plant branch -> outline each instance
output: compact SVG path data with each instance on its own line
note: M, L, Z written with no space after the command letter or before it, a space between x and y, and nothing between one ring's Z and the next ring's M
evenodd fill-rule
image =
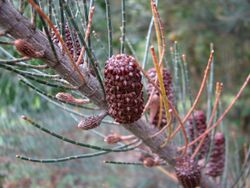
M9 1L0 0L0 25L6 32L12 36L17 39L25 39L34 46L37 50L44 50L44 55L41 59L49 66L55 70L65 79L74 86L78 86L81 93L83 93L96 104L102 108L106 108L106 105L103 92L98 81L89 71L87 68L80 67L82 68L80 70L84 76L85 82L86 83L82 83L82 80L79 74L75 74L75 71L71 64L68 56L62 53L60 49L56 46L55 46L59 61L57 61L52 51L49 43L46 36L40 31L36 29L34 30L29 20L21 15L12 5Z
M30 21L19 13L8 0L0 0L0 27L7 31L8 34L17 39L25 39L33 45L39 50L44 50L44 55L41 59L71 84L78 87L79 92L80 92L89 98L93 102L101 108L99 109L107 109L107 106L101 86L96 77L91 74L88 69L84 67L80 67L80 71L84 76L85 81L86 82L82 83L81 79L70 63L69 57L63 54L55 44L55 49L58 55L58 62L56 59L51 49L49 42L47 38L41 31L32 28ZM159 155L159 157L163 159L171 165L174 166L175 164L175 158L178 156L177 147L170 142L163 147L160 146L164 141L166 137L165 133L157 136L158 137L150 138L150 136L159 131L159 129L151 126L141 119L131 124L121 125L122 126L139 138L148 146L150 147L153 152ZM207 176L203 175L201 187L214 188L218 186L214 181L210 180Z

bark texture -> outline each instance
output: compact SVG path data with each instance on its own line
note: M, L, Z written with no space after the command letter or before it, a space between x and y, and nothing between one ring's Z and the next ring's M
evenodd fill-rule
M82 80L77 72L73 69L68 57L60 51L58 47L56 47L57 54L59 62L57 61L52 51L48 40L46 36L42 32L38 30L33 28L29 20L20 14L13 6L8 0L0 0L0 31L4 31L8 33L16 39L25 39L29 42L33 44L35 48L41 51L44 50L44 55L41 59L52 68L65 79L74 86L78 86L80 88L78 90L92 101L102 109L107 109L107 104L104 97L101 87L97 79L85 68L80 68L84 78L84 80ZM175 159L177 156L177 148L173 145L171 143L162 148L159 146L164 142L165 138L163 134L158 136L154 138L150 138L150 135L152 135L158 131L158 129L152 127L142 120L139 120L131 124L121 125L133 134L143 140L144 143L151 148L153 152L157 153L161 158L165 160L171 165L175 166ZM214 182L210 180L207 176L203 174L201 181L201 186L205 188L218 188L219 186Z

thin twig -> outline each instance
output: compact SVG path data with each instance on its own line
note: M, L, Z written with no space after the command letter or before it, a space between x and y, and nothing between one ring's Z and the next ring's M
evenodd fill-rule
M193 141L189 143L188 147L192 146L193 145L197 142L201 140L200 139L206 136L215 128L219 125L220 125L220 124L224 118L231 109L242 93L249 82L250 80L250 73L241 87L238 93L237 94L231 102L227 108L224 112L216 122L215 124L214 124L202 134L194 140ZM184 149L182 148L184 147L180 148L180 150Z
M169 111L170 107L169 109L169 101L167 96L166 91L163 80L163 77L160 70L160 65L158 63L158 59L157 59L155 51L153 46L152 45L151 50L152 56L155 68L157 73L157 77L159 81L161 93L163 98L162 97L163 101L165 110L167 118L167 121L170 126L172 122L172 120L171 115ZM171 126L170 127L171 129ZM171 130L170 131L171 133Z
M72 24L77 32L77 34L79 38L81 43L84 47L86 51L88 57L89 57L91 64L92 62L92 67L99 82L104 95L105 95L105 91L104 86L101 75L100 74L98 70L96 64L97 66L97 61L94 56L93 52L91 50L87 45L82 35L80 35L79 27L78 26L74 19L73 20L72 14L70 9L67 5L65 1L66 0L62 0L64 1L64 7L69 18L69 20Z
M83 143L75 141L60 135L46 128L35 122L26 116L24 116L20 117L29 123L33 126L46 133L61 140L65 142L70 143L74 145L80 146L91 149L103 151L114 152L123 152L132 150L134 149L133 145L132 147L126 147L128 146L132 143L137 145L138 144L138 140L135 141L130 143L130 144L124 146L125 149L115 149L105 148L93 145Z
M178 181L177 177L172 173L171 173L162 167L161 166L157 166L159 167L155 167L158 169L168 177L172 179L170 180L172 180L177 183Z
M60 42L64 51L66 52L70 60L70 62L74 69L79 75L81 79L81 81L85 81L84 80L83 76L80 71L75 64L73 58L70 53L63 40L60 34L57 29L49 18L37 4L32 0L28 0L29 2L32 6L39 14L39 15L43 17L43 19L45 19L54 32L57 38Z
M210 117L207 127L208 128L210 127L216 114L216 113L218 106L222 90L223 84L221 83L217 83L216 88L216 97L213 108L211 117ZM191 158L194 159L195 157L198 153L203 145L204 142L207 137L208 136L204 136L200 141L199 145L196 148Z
M151 7L154 19L154 24L157 38L157 42L158 46L159 57L161 56L162 52L162 45L161 34L159 30L159 26L157 20L156 9L157 11L156 6L156 5L154 1L155 0L151 0Z
M121 40L121 48L120 52L123 54L124 53L125 45L124 46L125 42L126 28L126 19L125 4L125 0L121 0L122 17L122 25L121 29L122 33Z
M164 26L159 13L155 2L156 1L152 0L151 3L151 4L153 11L154 16L157 20L159 25L159 32L157 35L157 38L159 33L160 40L159 42L158 40L158 46L160 46L159 53L159 66L161 67L163 65L163 61L165 54L166 49L166 45L164 31ZM157 26L157 23L156 24Z
M108 40L109 52L109 56L110 58L113 54L112 39L112 26L111 15L110 6L110 2L109 0L105 0L106 6L106 16L107 22L108 36Z
M1 41L0 40L0 44L3 45L13 45L15 43L13 42Z
M0 59L0 63L7 63L14 64L20 62L27 61L31 59L28 57L21 57L23 58L11 59Z
M184 125L192 113L198 103L202 93L205 87L205 85L208 75L212 61L214 53L214 51L211 51L207 66L204 72L204 75L200 88L192 106L189 111L183 119L182 122L183 126ZM179 125L176 129L174 133L170 136L170 139L172 139L178 132L181 128L181 127L180 123Z
M210 71L209 78L207 86L207 121L209 117L210 118L211 113L212 109L212 92L214 85L213 87L214 83L213 84L214 80L214 59L213 57L213 62L212 62ZM211 43L210 46L210 50L214 50L213 45L213 43Z
M93 19L93 18L95 7L93 7L95 6L91 7L89 15L89 20L85 34L85 39L83 40L87 41L90 35L91 27ZM83 57L85 53L85 47L83 46L81 50L80 54L76 63L77 67L78 66L82 63Z

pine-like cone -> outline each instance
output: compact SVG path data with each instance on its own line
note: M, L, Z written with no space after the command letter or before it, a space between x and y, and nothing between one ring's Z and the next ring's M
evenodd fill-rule
M189 157L185 157L176 160L176 164L175 169L177 178L184 188L195 188L195 187L200 185L201 173L200 168L196 162Z
M108 103L109 107L109 114L114 118L116 122L126 124L131 123L137 120L141 117L143 110L144 106L143 101L143 95L140 71L137 66L135 58L131 56L124 54L117 54L119 55L114 55L106 62L104 74L105 76L105 83L106 99Z
M70 29L68 24L67 22L64 26L65 34L65 43L67 48L70 52L70 53L76 62L80 54L81 50L81 48L78 36L75 30L74 29ZM54 32L51 32L52 40L55 44L59 44L59 41ZM62 50L61 46L59 46L61 49Z
M164 85L168 99L173 105L174 103L174 94L173 90L172 77L169 71L165 68L163 70L163 79ZM155 68L152 68L147 71L148 76L152 79L151 80L155 82L155 81L157 78L157 76ZM167 120L164 106L163 105L162 112L162 117L160 125L160 129L161 128L167 124ZM159 109L153 120L152 124L156 126L157 126L158 121L160 112ZM154 86L150 83L148 83L147 88L147 93L149 97L150 95L153 90ZM159 96L159 92L156 90L155 89L155 94ZM159 82L157 84L159 87Z
M208 163L206 169L206 174L213 177L221 176L223 172L224 168L225 156L225 138L223 133L219 132L215 134L213 148L211 152L211 155Z
M188 121L189 125L188 126L188 132L190 137L190 141L192 141L199 136L205 132L207 127L206 122L206 117L203 111L199 110L201 111L196 111L194 112L194 116L191 115ZM205 157L209 150L210 142L210 137L208 136L207 135L203 143L197 156L198 156L198 159L201 159ZM192 151L193 153L195 149L199 143L192 147Z

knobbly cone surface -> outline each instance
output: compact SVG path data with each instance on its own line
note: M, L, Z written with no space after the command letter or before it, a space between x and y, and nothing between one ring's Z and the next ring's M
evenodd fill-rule
M106 62L104 74L105 76L105 83L106 99L108 103L109 107L109 114L114 118L116 122L126 124L131 123L137 120L141 117L143 111L144 105L140 70L138 69L135 58L131 56L124 54L117 54L119 55L114 55Z

